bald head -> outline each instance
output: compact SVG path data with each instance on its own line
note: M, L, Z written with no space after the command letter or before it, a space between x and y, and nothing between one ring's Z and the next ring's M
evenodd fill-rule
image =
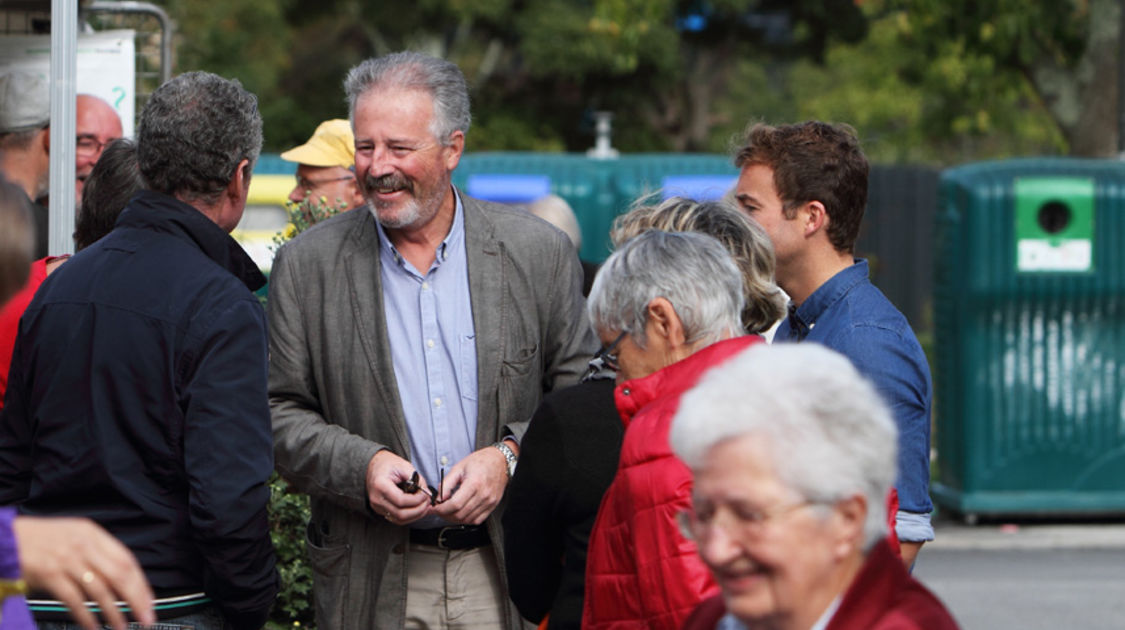
M116 111L105 101L95 96L87 94L79 94L76 99L76 134L78 143L76 150L76 200L80 201L84 184L94 165L100 157L102 150L110 141L122 137L123 131L121 120Z

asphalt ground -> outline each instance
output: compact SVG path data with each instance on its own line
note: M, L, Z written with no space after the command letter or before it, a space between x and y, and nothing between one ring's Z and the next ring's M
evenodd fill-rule
M1125 520L1086 523L1039 521L1012 523L992 523L970 526L950 521L935 522L936 540L923 547L913 573L943 601L965 630L994 630L1125 629Z

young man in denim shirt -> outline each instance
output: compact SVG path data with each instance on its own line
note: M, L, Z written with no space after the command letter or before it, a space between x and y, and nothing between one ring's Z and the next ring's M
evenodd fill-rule
M741 208L765 228L774 244L777 260L777 282L791 297L789 313L776 332L775 341L817 341L847 356L864 376L871 380L892 410L899 432L896 529L906 566L911 566L923 542L934 539L930 518L933 507L929 494L929 465L931 381L927 360L907 320L868 279L868 262L852 256L867 197L868 164L852 128L813 121L775 127L758 123L749 128L734 163L741 171L735 194Z

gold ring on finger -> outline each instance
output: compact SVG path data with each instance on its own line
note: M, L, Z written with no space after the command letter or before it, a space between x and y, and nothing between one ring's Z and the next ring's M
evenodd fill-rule
M93 583L95 579L95 575L92 571L88 570L82 574L81 579L83 583L88 585Z

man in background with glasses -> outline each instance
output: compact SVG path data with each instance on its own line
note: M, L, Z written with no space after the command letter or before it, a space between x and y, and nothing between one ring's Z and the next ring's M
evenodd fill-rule
M296 184L289 196L289 201L300 205L311 223L326 217L316 215L329 210L328 214L353 209L364 205L365 201L354 174L354 138L349 121L341 119L333 119L321 123L306 143L282 153L280 157L284 160L297 163ZM311 205L320 204L319 212L314 212Z
M81 201L85 182L104 149L110 142L123 136L122 122L118 114L110 104L95 96L88 94L79 94L76 98L76 188L75 200L78 205Z

